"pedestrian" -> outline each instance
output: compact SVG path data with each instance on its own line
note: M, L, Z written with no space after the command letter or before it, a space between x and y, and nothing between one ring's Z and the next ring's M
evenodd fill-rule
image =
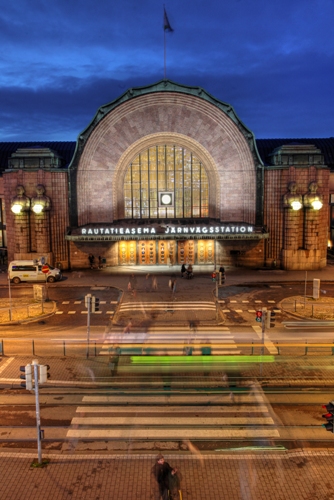
M91 252L88 257L89 262L91 270L92 269L93 269L95 257L94 256Z
M124 328L123 333L131 333L132 324L132 320L131 317L126 327Z
M100 255L98 258L98 269L101 269L102 267L102 259Z
M181 267L181 278L185 277L184 276L185 271L186 273L186 267L184 263L183 263Z
M145 292L148 292L149 290L149 284L150 274L148 273L145 278Z
M176 288L177 280L175 277L172 281L172 295L174 296L176 292Z
M156 276L154 274L152 277L152 290L155 291L158 289L158 285Z
M153 495L154 500L168 500L169 478L169 472L173 469L164 459L163 455L159 454L156 459L155 463L151 470Z
M180 500L180 496L181 484L182 476L180 472L179 472L177 468L173 468L168 474L169 499L174 500Z

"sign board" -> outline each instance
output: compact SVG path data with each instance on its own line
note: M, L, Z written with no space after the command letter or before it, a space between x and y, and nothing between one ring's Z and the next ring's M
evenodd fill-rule
M47 265L43 265L41 271L45 274L47 274L49 271L49 267Z
M46 298L46 294L45 285L33 285L33 288L34 300L39 301L45 300Z

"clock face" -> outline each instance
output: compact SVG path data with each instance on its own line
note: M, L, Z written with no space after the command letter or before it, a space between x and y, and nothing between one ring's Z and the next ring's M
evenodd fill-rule
M159 206L168 207L173 207L174 205L174 193L172 192L160 192L159 195Z
M167 194L163 194L165 195L162 195L161 200L162 204L165 205L169 205L171 203L172 199L171 195Z

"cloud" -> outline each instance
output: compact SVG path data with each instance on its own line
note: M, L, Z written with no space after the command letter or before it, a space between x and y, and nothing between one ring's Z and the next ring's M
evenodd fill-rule
M0 12L0 42L3 50L0 77L0 117L2 140L75 140L77 136L90 122L98 107L115 99L128 88L151 84L163 78L164 52L162 22L162 6L154 0L124 0L120 2L81 0L59 0L52 2L45 0L17 0L5 5ZM179 83L202 87L215 97L232 105L243 122L259 137L308 137L333 135L333 94L329 78L334 72L333 62L334 40L325 33L331 33L334 5L332 0L302 0L271 2L264 0L232 0L227 3L197 0L169 0L166 7L174 33L166 34L167 62L167 77Z

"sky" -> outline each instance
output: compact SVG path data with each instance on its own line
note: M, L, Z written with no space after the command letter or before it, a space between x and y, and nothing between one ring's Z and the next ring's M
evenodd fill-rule
M216 98L231 105L245 125L259 138L310 138L334 136L334 39L333 34L334 0L165 0L165 7L173 33L166 33L166 60L167 78L180 84L202 87ZM16 0L2 3L0 13L0 141L75 141L82 130L88 126L99 107L116 99L129 88L152 84L164 79L164 52L163 3L158 0Z

